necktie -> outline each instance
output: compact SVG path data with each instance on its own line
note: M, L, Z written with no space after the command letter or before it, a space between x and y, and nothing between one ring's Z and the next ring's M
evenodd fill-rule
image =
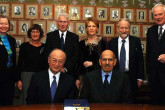
M51 95L52 103L55 95L55 94L57 86L56 79L56 77L54 75L53 78L54 79L51 85Z
M61 37L61 49L64 50L64 40L63 36L64 34L62 32Z
M160 40L162 36L162 29L163 29L161 25L160 27L158 36L158 40Z
M104 101L107 102L108 102L109 98L108 95L109 97L109 86L108 88L109 84L107 79L109 75L105 75L105 78L103 87L104 91L103 90L104 97Z
M125 40L122 40L122 44L120 54L120 60L119 64L120 70L121 72L125 72L125 65L126 57L125 44Z
M107 79L109 75L105 75L104 86L104 87L108 87L109 84Z

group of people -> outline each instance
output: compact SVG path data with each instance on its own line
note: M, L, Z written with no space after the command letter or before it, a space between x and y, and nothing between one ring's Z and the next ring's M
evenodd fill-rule
M79 37L78 35L67 30L69 25L69 17L67 13L59 13L57 17L57 23L58 29L51 32L47 33L45 44L41 43L41 40L44 34L43 30L40 25L34 24L28 29L27 34L31 40L20 45L18 62L16 66L16 42L14 38L7 34L10 27L10 21L5 15L0 15L0 89L0 105L10 105L13 103L14 91L14 87L17 86L22 93L21 96L22 104L35 104L58 103L63 103L65 99L76 99L74 98L86 99L92 103L137 103L136 99L138 88L142 86L144 78L144 62L142 49L140 39L137 37L130 35L130 28L131 24L127 18L120 19L117 25L118 36L108 41L102 37L97 36L99 28L99 22L93 17L89 17L85 22L85 28L87 35L87 37L79 42ZM156 4L152 10L156 24L147 30L147 54L146 58L147 68L147 72L149 75L149 81L151 82L152 92L152 100L153 104L165 104L165 82L163 78L165 77L165 51L164 34L165 26L165 6L161 4Z

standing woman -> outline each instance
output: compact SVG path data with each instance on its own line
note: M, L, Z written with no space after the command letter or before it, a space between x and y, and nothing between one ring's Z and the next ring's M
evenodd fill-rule
M99 23L94 17L90 17L89 19L88 17L85 23L85 25L87 36L87 38L81 41L80 42L79 46L80 46L79 48L80 52L80 56L79 60L80 58L79 73L80 79L83 78L84 74L85 74L91 71L98 69L100 67L99 64L99 59L100 55L102 52L103 51L107 48L107 44L106 40L101 37L99 37L98 38L97 33L99 29ZM77 84L78 89L79 88L81 84L81 79L80 81L80 85Z
M42 56L43 48L44 44L42 42L41 44L41 39L43 36L43 30L40 25L36 24L33 24L32 27L29 28L27 32L27 34L30 39L30 41L25 43L21 44L19 54L18 62L17 69L18 67L18 72L20 75L19 80L17 85L20 91L21 89L22 91L21 98L21 102L22 104L26 104L27 90L28 89L31 78L32 75L37 72L44 70L46 66L45 65L43 55Z
M10 21L6 16L2 15L0 15L0 105L11 105L13 104L14 92L14 84L16 80L15 74L16 60L16 43L15 39L6 33L9 30L10 26Z

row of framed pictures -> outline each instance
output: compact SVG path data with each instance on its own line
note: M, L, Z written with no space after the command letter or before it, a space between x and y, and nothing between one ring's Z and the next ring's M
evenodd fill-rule
M33 24L40 24L43 29L46 36L46 33L53 31L57 29L57 25L55 20L11 20L11 28L8 34L13 35L27 35L27 31L29 27ZM105 37L116 37L117 35L117 23L101 22L99 24L99 28L98 35ZM152 26L152 24L132 24L131 26L130 33L131 35L136 36L142 38L146 38L146 33L148 28ZM85 21L71 21L69 26L68 29L68 30L77 34L81 37L82 37L86 36L85 25Z
M32 4L14 3L10 3L12 4L6 3L0 3L0 14L3 14L8 16L11 18L16 18L35 19L56 19L58 13L64 12L68 12L71 20L85 20L86 18L94 16L95 17L99 20L102 21L119 21L120 18L123 17L129 18L131 22L142 22L142 23L146 22L153 23L154 21L151 9L136 9L130 8L112 7L89 6L71 5L62 5L44 4Z

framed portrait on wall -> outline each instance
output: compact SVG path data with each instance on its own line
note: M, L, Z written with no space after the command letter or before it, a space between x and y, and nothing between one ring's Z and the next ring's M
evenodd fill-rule
M16 35L17 33L17 20L10 20L10 31L6 32L10 35Z
M149 28L153 25L142 25L142 38L146 38L146 33L147 35L148 28Z
M135 21L134 17L135 13L134 15L135 11L134 9L128 9L124 8L123 11L123 18L128 18L130 22L134 22Z
M57 18L58 13L66 13L67 11L67 5L54 5L54 19L58 19Z
M47 31L46 33L46 21L44 20L33 20L32 24L39 24L43 30L44 31L44 35L46 35Z
M150 23L154 23L155 22L154 17L152 11L153 10L148 10L149 16L149 21Z
M102 21L107 21L108 19L108 8L106 7L96 7L96 16L97 20Z
M145 9L136 9L136 22L147 22L147 10Z
M15 37L16 41L16 52L19 52L20 45L23 43L24 43L24 37L19 37L17 36Z
M140 37L141 27L140 29L141 26L137 24L138 25L135 24L131 25L130 32L130 34L133 36Z
M68 8L69 8L68 11L70 18L70 20L81 20L81 6L75 5L69 5Z
M5 15L9 17L10 18L9 14L10 10L9 12L10 8L10 5L7 3L1 3L0 6L0 15Z
M18 35L27 35L27 32L28 30L31 25L31 21L29 20L19 20L18 23Z
M100 21L99 25L99 29L97 35L101 37L102 37L102 23Z
M47 33L50 32L52 32L58 29L57 27L56 20L48 20L47 23Z
M119 21L121 17L121 9L119 8L110 8L110 21Z
M141 42L141 46L142 48L143 54L146 54L146 41L142 40Z
M39 17L39 11L38 4L26 4L25 7L25 18L28 19L38 19Z
M40 7L40 19L53 19L53 5L51 4L41 4Z
M46 37L44 36L41 40L41 42L45 44L46 42Z
M82 37L86 36L85 25L85 23L83 22L76 22L76 31L75 29L76 33L77 34L81 37Z
M24 4L20 3L14 4L16 3L12 3L11 6L11 17L14 18L24 18Z
M94 17L95 15L94 16L95 12L95 7L93 6L82 6L82 12L83 20L85 20L89 17Z
M74 27L74 22L70 22L69 26L68 27L68 31L73 32L75 32L74 28L75 26Z
M115 33L114 28L115 30L115 24L111 23L103 23L103 36L106 37L115 37Z

